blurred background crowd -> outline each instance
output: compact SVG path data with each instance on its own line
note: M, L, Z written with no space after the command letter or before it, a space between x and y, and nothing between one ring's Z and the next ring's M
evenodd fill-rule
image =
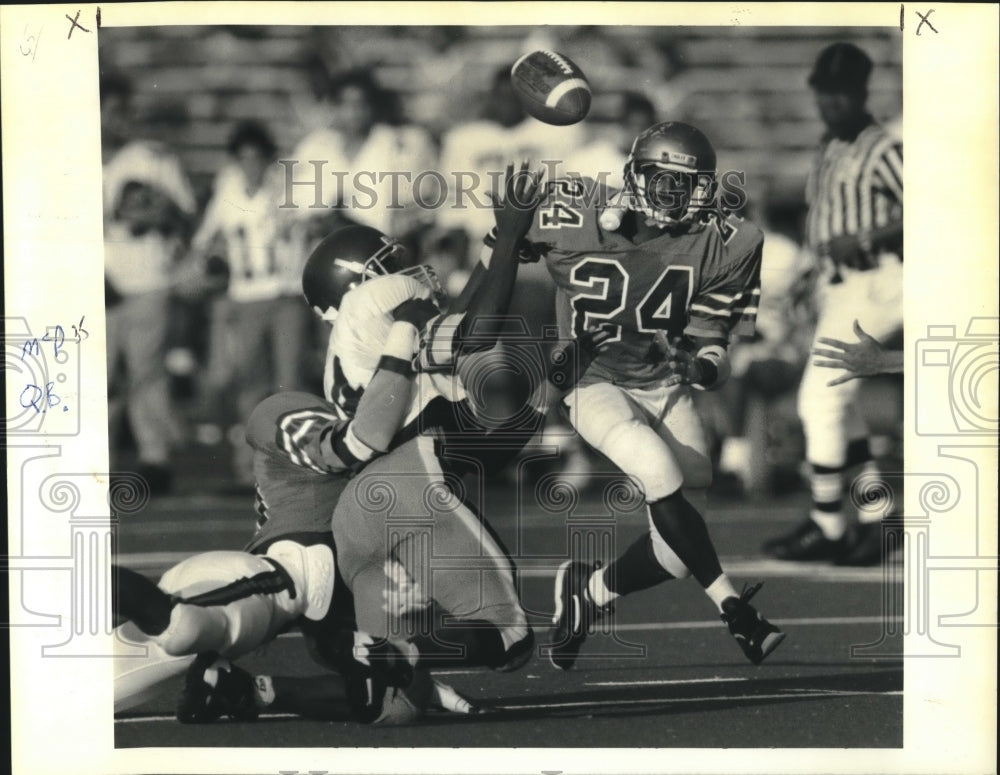
M105 258L112 457L142 471L154 492L168 491L178 451L195 446L217 448L238 488L250 484L249 449L242 441L242 424L257 401L276 390L302 389L321 394L328 325L310 313L301 295L300 269L315 241L339 225L358 221L404 240L415 261L432 265L450 292L460 289L494 220L489 208L453 208L455 189L440 192L440 207L420 206L439 197L394 178L357 181L357 171L439 172L453 184L459 172L482 176L473 194L488 189L488 174L522 158L557 161L559 172L574 172L620 184L622 166L635 134L657 121L680 120L699 126L717 147L720 168L745 175L745 213L766 231L757 340L732 348L734 378L720 392L698 394L717 455L717 486L760 495L801 485L802 441L795 410L795 390L808 353L814 319L806 283L813 262L801 247L805 179L823 130L806 78L817 53L831 42L849 38L875 60L868 105L876 120L901 133L901 45L894 31L851 28L519 27L417 27L171 26L100 30L102 151L104 164ZM591 113L580 125L552 128L524 115L506 77L518 55L540 48L559 50L584 69L595 93ZM543 265L523 266L513 313L523 315L533 334L552 321L552 288ZM888 378L866 384L875 430L885 436L885 455L897 444L901 398L898 383ZM569 449L562 464L582 468L595 464L581 449ZM314 161L323 161L321 188L307 185L316 179ZM376 206L343 208L353 199Z

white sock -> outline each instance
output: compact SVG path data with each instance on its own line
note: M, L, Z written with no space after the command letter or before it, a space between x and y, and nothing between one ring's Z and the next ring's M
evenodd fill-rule
M255 700L258 707L263 708L269 706L274 702L276 697L271 676L259 675L254 677L254 688Z
M588 581L587 591L592 601L599 607L603 608L620 596L619 593L609 590L605 583L604 576L607 568L603 568L593 573Z
M706 594L716 605L720 613L722 612L722 602L729 597L738 597L738 594L725 573L723 573L710 585L705 590Z
M811 512L810 517L820 528L826 538L832 541L838 540L843 536L846 531L847 527L846 521L842 512L825 512L814 509Z

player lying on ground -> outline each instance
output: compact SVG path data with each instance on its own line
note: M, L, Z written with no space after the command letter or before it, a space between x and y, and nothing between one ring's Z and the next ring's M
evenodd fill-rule
M512 563L484 520L452 490L455 481L468 466L485 475L503 466L537 430L556 401L571 387L607 337L603 331L590 331L554 352L545 377L526 403L531 415L523 420L525 432L512 435L484 429L471 430L475 419L467 402L456 404L437 397L423 418L435 424L430 435L420 434L369 464L362 473L351 480L340 499L332 520L338 575L353 595L359 630L351 641L335 631L320 632L313 645L322 660L329 649L343 662L345 644L355 646L347 667L357 672L356 661L372 668L360 674L376 688L369 694L349 698L357 718L385 723L413 721L428 704L459 712L476 712L471 704L453 690L430 679L428 669L456 666L484 666L505 672L519 668L532 656L533 636L517 597ZM313 716L337 714L342 692L335 676L303 679L250 674L235 665L226 665L220 681L217 664L207 659L188 674L211 706L245 719L264 708ZM312 426L282 453L299 466L309 466L305 452L311 438L322 437L335 420L316 417ZM394 529L394 517L418 513L420 522L433 524L426 533L413 534ZM410 631L405 643L385 636ZM347 684L347 689L359 692L366 687L359 681ZM453 567L456 556L467 560L463 569ZM283 410L276 404L283 394L270 399L271 409ZM204 672L201 682L193 680L198 668ZM386 507L389 485L394 506Z
M432 336L424 340L423 356L457 361L457 352L492 346L499 330L489 319L507 308L516 270L515 247L531 221L539 179L523 168L517 177L509 167L504 200L497 203L497 220L501 235L511 231L513 236L500 242L495 253L497 268L490 281L470 297L469 314L442 317L429 299L438 286L428 268L400 269L389 261L401 258L397 243L368 228L345 229L321 243L308 265L303 280L307 299L315 305L316 277L339 286L338 297L328 296L321 311L332 317L330 307L344 306L334 331L345 329L363 339L366 346L383 348L375 361L375 371L347 395L357 406L333 405L303 394L282 394L262 403L251 422L248 436L255 449L258 531L247 549L257 554L283 552L333 584L332 559L335 550L329 528L330 514L349 472L356 473L376 452L384 451L416 402L409 399L410 363L416 350L416 335L431 316L441 318L435 329L446 332L443 345ZM153 658L140 663L119 659L115 706L121 710L142 700L154 685L187 666L169 657L214 652L228 655L247 652L299 618L312 640L323 639L332 663L338 660L332 634L341 629L353 629L353 603L343 583L332 588L345 591L337 605L325 605L338 626L313 626L317 618L299 612L291 616L274 599L275 589L235 583L248 571L246 556L194 560L164 577L168 593L197 583L198 592L235 582L221 598L214 594L197 598L206 605L169 606L169 616L184 619L187 625L167 628L163 621L165 603L147 601L153 590L138 583L121 585L122 606L143 630L143 601L159 614L147 635L154 635ZM199 662L188 677L189 696L208 672ZM199 710L183 699L179 715L186 720L204 720ZM465 336L480 315L487 325L476 327L476 342L467 343ZM362 356L349 363L355 375L368 366ZM372 316L372 302L395 305ZM216 568L225 560L234 562L232 574ZM370 356L371 349L345 348L354 355ZM363 405L366 409L350 424L346 419ZM134 588L139 598L127 598ZM327 589L314 581L313 589Z
M576 558L563 564L557 577L555 629L549 656L554 665L565 670L574 664L592 622L618 597L693 574L752 663L760 663L785 637L748 603L760 584L738 593L722 568L702 515L692 502L692 489L703 495L712 473L705 435L689 389L715 389L729 376L727 348L731 338L752 336L759 293L762 234L754 225L722 210L716 200L716 155L708 139L698 129L675 121L651 126L636 138L625 167L625 188L618 193L586 178L554 181L521 250L526 259L543 257L557 288L557 316L562 336L576 335L597 324L610 333L609 342L565 402L575 428L589 445L607 457L641 487L648 505L649 532L603 569L594 558Z
M255 473L258 484L258 536L250 551L220 551L197 554L165 572L158 585L125 568L115 569L115 598L119 614L131 622L119 628L118 637L129 643L142 643L150 652L148 659L120 656L116 661L115 694L118 712L148 699L167 678L184 670L194 655L203 655L191 668L185 693L178 707L178 718L185 722L210 720L224 711L242 719L254 714L239 700L226 706L204 701L203 680L206 673L221 681L227 670L216 662L220 655L232 660L261 646L292 625L301 625L309 640L354 631L353 602L343 583L336 584L335 551L328 527L331 510L347 479L344 475L360 468L364 461L387 449L409 403L412 378L394 367L398 362L409 363L417 344L417 326L429 313L411 301L399 306L381 361L352 422L339 418L336 408L317 398L294 393L276 396L297 409L263 428L262 411L255 411L250 424L251 436L266 436L270 446L296 443L297 460L313 462L319 470L276 464L264 450L255 454ZM353 642L348 650L328 648L327 661L346 678L364 683L370 676L362 663L353 663ZM325 439L293 437L292 426L300 415L322 413L327 422ZM268 500L286 506L271 512L265 507Z

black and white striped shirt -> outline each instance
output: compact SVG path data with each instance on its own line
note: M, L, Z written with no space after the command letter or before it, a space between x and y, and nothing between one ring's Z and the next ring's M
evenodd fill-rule
M863 129L853 141L832 138L824 144L811 169L806 192L809 209L806 235L809 246L818 251L834 237L870 233L902 219L903 170L902 165L902 144L874 122Z

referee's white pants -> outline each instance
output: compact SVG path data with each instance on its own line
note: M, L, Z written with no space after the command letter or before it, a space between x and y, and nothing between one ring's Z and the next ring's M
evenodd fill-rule
M902 276L902 263L895 255L883 254L878 267L865 272L842 269L843 282L825 286L821 291L821 305L813 347L821 336L853 343L857 338L853 331L853 323L856 319L865 331L876 339L883 340L901 329L903 321ZM857 402L860 380L854 379L832 387L826 383L840 375L839 371L814 366L810 355L800 386L798 397L798 409L806 440L806 456L809 463L829 467L845 466L848 442L867 436L867 430Z

